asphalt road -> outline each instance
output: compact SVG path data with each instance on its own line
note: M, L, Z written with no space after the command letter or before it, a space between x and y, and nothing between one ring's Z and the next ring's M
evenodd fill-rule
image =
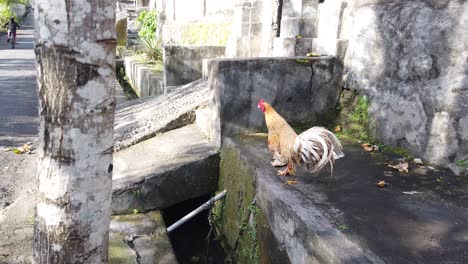
M34 31L33 16L30 15L17 33L17 44L14 50L6 42L6 34L0 34L0 263L30 263L32 237L35 200L34 191L36 184L36 171L37 157L36 153L19 155L4 150L7 148L18 147L28 142L37 143L38 121L38 100L36 90L36 71L34 53Z

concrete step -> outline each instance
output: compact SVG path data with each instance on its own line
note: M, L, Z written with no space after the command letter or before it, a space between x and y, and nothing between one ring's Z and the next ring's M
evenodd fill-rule
M112 209L114 214L130 213L135 210L143 211L166 208L180 202L216 192L219 167L219 157L214 145L209 142L195 125L189 125L160 135L118 152L114 154L113 192L112 201Z
M144 214L134 214L115 216L111 218L110 228L109 249L109 264L122 264L126 263L137 264L176 264L177 262L174 252L166 232L166 227L160 211L155 211Z
M158 134L193 123L195 119L195 111L198 107L208 104L209 92L207 83L207 79L200 79L200 80L175 88L169 93L157 97L135 100L118 105L115 118L115 124L114 149L117 151L141 142Z
M314 176L298 170L296 177L280 177L276 175L277 168L271 167L266 135L224 138L221 156L219 190L227 189L228 195L221 207L223 214L216 221L228 244L238 252L238 257L242 259L242 252L254 248L249 255L261 258L263 263L405 263L468 263L468 235L468 188L466 180L455 176L447 170L439 170L411 164L409 173L401 173L388 168L385 163L389 156L378 152L370 154L364 151L359 144L344 143L346 157L337 161L334 167L333 180L330 186L330 170ZM380 180L387 181L387 187L380 188L375 185ZM297 183L291 184L286 181L295 179Z

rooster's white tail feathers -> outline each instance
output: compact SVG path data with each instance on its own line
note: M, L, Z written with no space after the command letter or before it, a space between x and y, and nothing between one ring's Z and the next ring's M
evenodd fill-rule
M344 157L344 154L342 150L342 146L338 139L333 133L322 127L313 127L302 133L295 139L294 146L294 152L298 158L299 163L304 164L307 170L311 173L316 173L325 167L329 162L332 167L335 160Z

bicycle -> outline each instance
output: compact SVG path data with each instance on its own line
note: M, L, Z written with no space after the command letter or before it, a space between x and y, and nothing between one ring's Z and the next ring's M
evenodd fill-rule
M8 39L10 40L11 44L11 48L13 49L15 48L16 38L16 33L14 33L10 31L8 33Z

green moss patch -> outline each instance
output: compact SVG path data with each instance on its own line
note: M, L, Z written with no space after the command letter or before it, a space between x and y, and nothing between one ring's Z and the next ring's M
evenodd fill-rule
M236 263L247 263L251 264L260 263L258 238L257 231L258 226L257 219L263 217L260 210L256 205L254 199L255 193L253 176L255 172L248 168L236 150L232 148L223 147L222 152L222 158L220 166L219 190L228 189L227 196L223 201L216 204L214 210L215 224L223 246Z
M370 135L370 125L368 109L369 107L369 101L367 98L357 94L357 92L345 90L341 95L339 104L340 106L340 111L338 120L337 124L340 124L342 128L342 131L336 134L340 137L348 139L355 139L360 140L364 142L374 143L375 142L374 138Z

